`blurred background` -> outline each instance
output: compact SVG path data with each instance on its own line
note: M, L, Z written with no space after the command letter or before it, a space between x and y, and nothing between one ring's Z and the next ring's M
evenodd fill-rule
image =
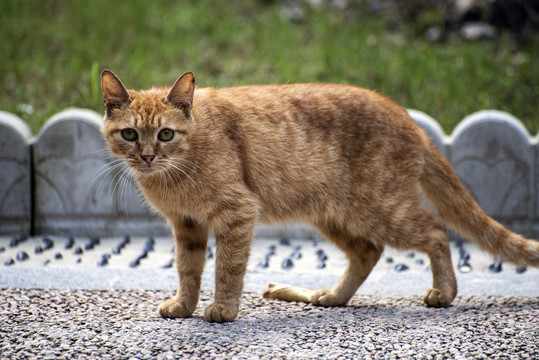
M0 6L0 109L22 117L36 134L48 118L67 107L82 107L102 112L100 73L105 67L113 70L128 88L141 89L157 85L169 87L186 69L195 72L198 87L218 87L260 83L332 82L352 84L372 89L392 98L405 107L421 110L438 120L448 134L464 116L481 109L496 109L506 111L519 118L534 136L539 128L539 0L201 0L191 1L169 0L146 1L66 0L1 0Z

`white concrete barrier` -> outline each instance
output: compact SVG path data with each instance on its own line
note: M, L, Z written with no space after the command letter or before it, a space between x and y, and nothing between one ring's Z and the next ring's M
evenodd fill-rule
M66 234L84 236L149 235L167 235L171 232L162 219L149 212L124 165L108 153L100 132L102 124L101 115L89 110L68 109L50 118L37 137L33 140L27 126L15 115L0 112L0 234L28 233L43 234ZM520 121L508 113L492 110L480 111L463 119L450 136L446 135L438 123L428 115L416 110L409 110L411 117L423 128L440 151L452 164L466 186L487 213L517 232L536 238L539 234L539 160L538 137L531 137ZM289 224L281 227L258 227L258 236L315 236L314 230L301 225Z

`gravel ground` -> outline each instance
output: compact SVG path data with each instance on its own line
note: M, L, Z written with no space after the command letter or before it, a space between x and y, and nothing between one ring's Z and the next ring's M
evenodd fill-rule
M202 318L203 308L210 303L211 293L204 291L194 318L172 320L159 318L156 311L158 304L171 295L169 290L66 290L3 289L0 304L0 357L4 359L111 358L165 359L182 358L288 358L292 359L311 358L423 358L428 359L539 358L539 303L536 297L491 297L487 296L457 297L452 306L446 309L425 308L417 296L386 296L364 295L354 297L349 306L340 308L321 308L299 303L288 303L263 299L258 293L245 293L239 318L236 322L223 324L207 323Z

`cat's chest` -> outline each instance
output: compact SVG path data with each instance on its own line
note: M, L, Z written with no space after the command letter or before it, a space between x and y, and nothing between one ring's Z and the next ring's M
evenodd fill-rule
M187 210L192 207L191 204L193 200L193 191L190 196L186 195L190 193L188 190L176 185L167 183L166 181L158 182L139 181L139 186L143 193L146 200L160 213L167 218L169 218L185 214Z

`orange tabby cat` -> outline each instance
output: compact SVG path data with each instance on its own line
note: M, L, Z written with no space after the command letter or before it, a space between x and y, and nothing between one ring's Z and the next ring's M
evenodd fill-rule
M217 89L209 88L195 89L194 75L190 72L183 74L170 90L158 88L142 91L127 90L111 71L105 70L102 75L102 88L106 110L103 132L111 151L128 164L148 202L164 216L172 227L175 239L176 263L180 281L177 295L160 305L159 312L164 318L190 317L197 306L209 230L213 228L217 245L215 301L205 311L205 320L218 322L233 321L237 316L255 223L298 221L312 224L347 255L350 264L334 288L316 290L311 300L313 304L327 306L345 305L363 282L379 259L385 245L402 249L413 249L429 254L434 286L423 297L427 306L448 307L458 292L444 220L489 252L509 262L539 266L539 243L514 234L486 215L468 193L450 166L403 108L377 93L353 86L325 84L251 86ZM420 191L426 195L444 221L422 206Z

